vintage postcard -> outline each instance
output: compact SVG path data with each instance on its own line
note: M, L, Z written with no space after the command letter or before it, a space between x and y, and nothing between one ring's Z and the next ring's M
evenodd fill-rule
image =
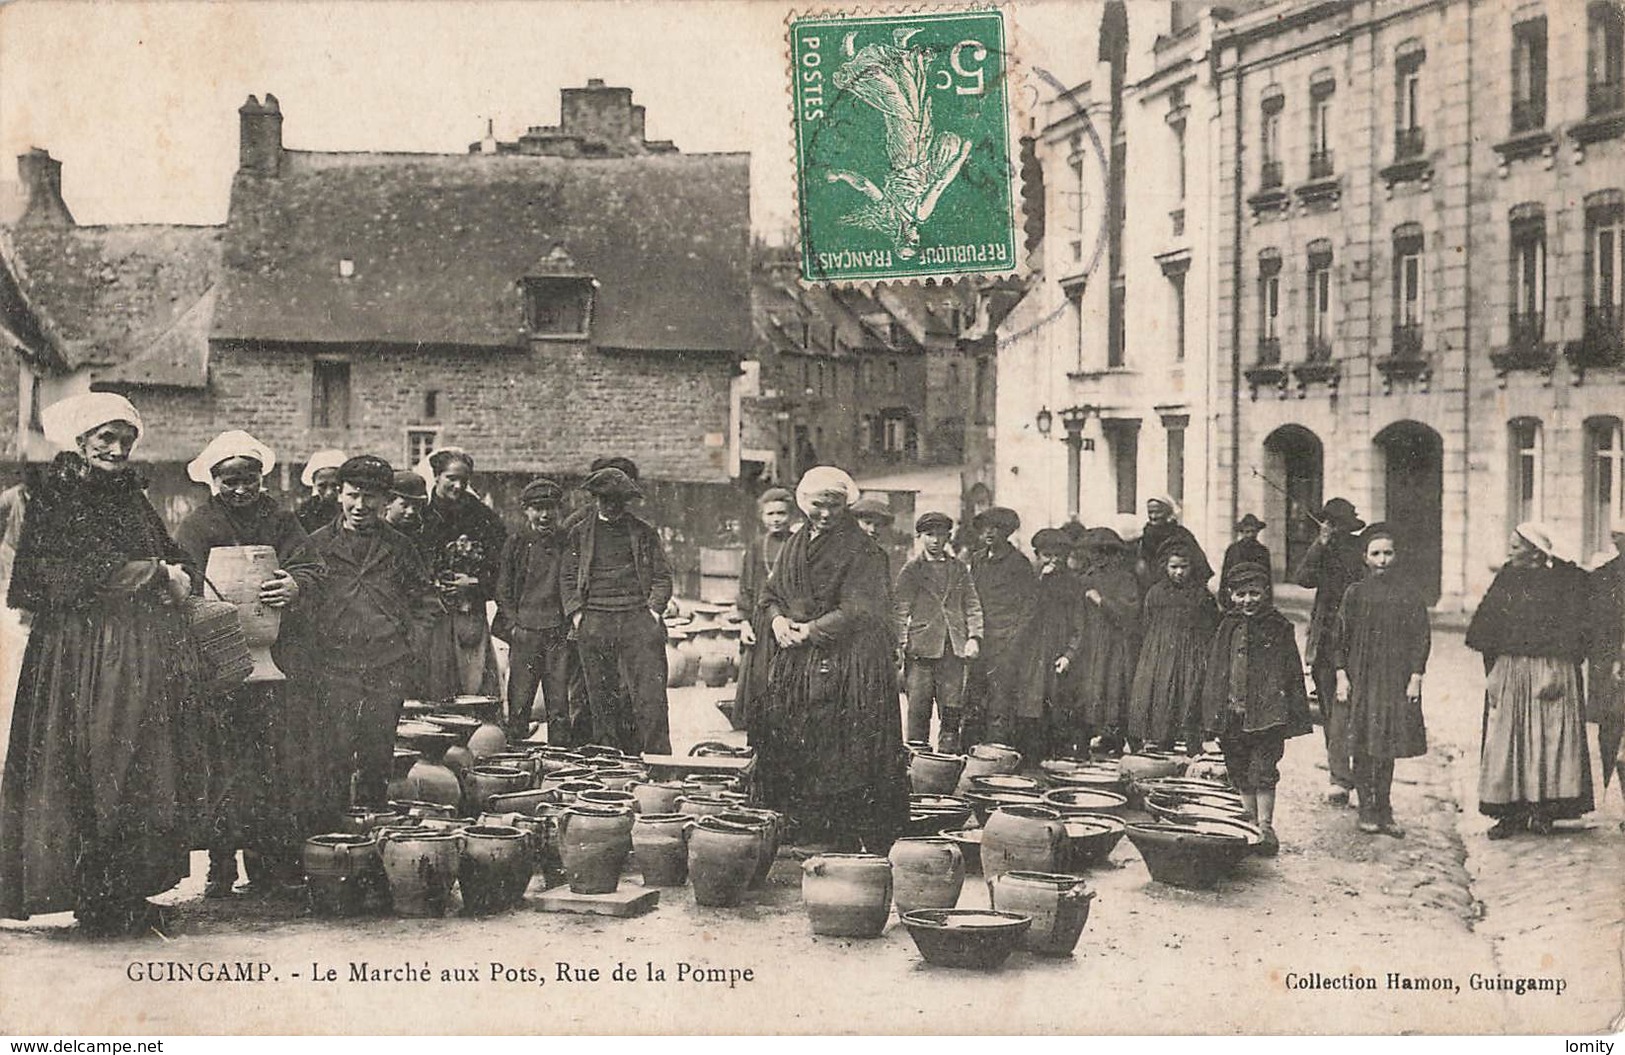
M1625 643L1625 22L1617 4L1496 0L1301 3L1075 0L851 5L773 0L14 0L0 14L0 1030L9 1036L787 1034L1564 1035L1569 1051L1600 1051L1623 1021Z

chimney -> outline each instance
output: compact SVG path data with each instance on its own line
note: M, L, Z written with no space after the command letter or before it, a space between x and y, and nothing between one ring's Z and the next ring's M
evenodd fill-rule
M19 179L28 196L25 209L18 221L19 226L73 226L75 222L61 195L61 162L51 157L48 151L37 148L32 148L17 158Z
M251 94L240 109L240 153L239 170L257 175L274 177L279 175L283 155L282 134L282 117L278 100L268 92L263 105Z

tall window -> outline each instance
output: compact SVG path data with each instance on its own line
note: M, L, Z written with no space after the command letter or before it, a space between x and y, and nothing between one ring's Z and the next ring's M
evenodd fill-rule
M1310 86L1311 103L1310 108L1310 178L1319 179L1330 177L1334 169L1332 142L1332 100L1335 87L1335 82L1329 70L1322 70L1313 75Z
M1606 553L1610 547L1610 529L1614 516L1625 516L1625 445L1620 418L1614 417L1596 417L1585 421L1585 445L1586 449L1584 531L1585 556L1589 558Z
M1281 126L1284 97L1278 88L1267 89L1262 105L1260 152L1262 160L1261 185L1267 189L1281 186L1283 177L1281 158L1282 143L1281 138Z
M1137 485L1138 459L1138 434L1139 422L1134 420L1109 420L1104 423L1107 441L1110 448L1115 480L1116 500L1116 512L1121 513L1134 513L1138 511Z
M438 447L439 431L434 428L407 428L405 450L406 456L405 465L417 466Z
M1309 340L1306 357L1311 361L1325 361L1331 359L1333 330L1332 307L1332 250L1329 241L1318 240L1309 246L1307 278Z
M1281 298L1280 276L1281 262L1279 253L1273 250L1266 250L1260 257L1260 273L1258 283L1259 339L1258 359L1260 363L1269 364L1279 362L1280 355L1279 336L1279 317Z
M1614 0L1594 0L1588 6L1587 114L1593 116L1617 112L1625 108L1625 13Z
M899 362L895 360L891 360L889 364L889 389L894 392L899 391L902 385L900 366Z
M1511 223L1509 288L1511 304L1510 328L1514 345L1522 347L1540 343L1543 338L1545 291L1545 230L1543 213L1539 204L1527 203L1513 208Z
M350 415L351 368L347 361L314 360L312 378L311 427L323 429L344 429L349 427Z
M1589 312L1595 308L1617 320L1625 301L1625 284L1620 280L1625 267L1622 249L1625 244L1625 197L1618 191L1604 191L1587 197L1586 218L1587 234L1586 251L1587 261L1586 302Z
M1126 354L1126 290L1123 278L1117 278L1112 281L1109 292L1108 337L1108 367L1120 367L1125 364Z
M1172 296L1171 308L1174 332L1174 358L1176 362L1184 362L1186 357L1186 274L1181 270L1168 275Z
M990 357L979 357L975 362L974 383L975 388L974 397L975 416L977 424L986 424L992 420L994 403L993 362Z
M860 452L867 453L872 449L873 441L874 418L870 415L860 415L857 434L857 447Z
M1187 194L1187 166L1186 121L1182 118L1169 123L1174 139L1176 201L1184 201Z
M1421 70L1426 53L1420 41L1413 38L1400 43L1395 52L1395 160L1404 160L1422 155L1425 147L1422 129Z
M1545 17L1538 17L1514 24L1513 29L1511 131L1517 133L1542 129L1546 123L1546 103L1547 35Z
M1509 518L1512 525L1528 521L1542 519L1542 437L1541 422L1532 418L1519 418L1509 422Z
M1164 419L1167 444L1167 492L1175 501L1184 502L1185 467L1185 442L1188 417L1178 416Z

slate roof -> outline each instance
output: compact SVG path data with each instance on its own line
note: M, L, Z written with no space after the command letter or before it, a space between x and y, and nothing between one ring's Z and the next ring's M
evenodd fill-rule
M69 227L30 225L10 229L0 246L35 324L66 368L118 366L148 354L156 342L168 335L170 358L206 363L206 328L194 329L189 336L196 346L184 349L172 344L183 337L182 318L196 313L219 277L221 230L217 227L162 225L81 226Z
M601 348L658 351L714 350L745 354L751 338L748 154L676 154L608 159L568 159L528 156L319 153L288 151L277 177L239 173L234 182L224 252L225 277L211 332L216 339L301 343L393 343L479 347L514 346L527 339L518 281L557 246L598 282L591 340ZM352 277L340 277L341 259L353 261Z

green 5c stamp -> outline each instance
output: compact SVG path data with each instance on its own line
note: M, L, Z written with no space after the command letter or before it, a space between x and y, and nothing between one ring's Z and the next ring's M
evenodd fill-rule
M879 281L1014 271L1017 265L1014 171L1010 162L1009 74L1004 18L1000 10L957 10L880 16L818 16L792 19L790 29L802 275L808 281Z

